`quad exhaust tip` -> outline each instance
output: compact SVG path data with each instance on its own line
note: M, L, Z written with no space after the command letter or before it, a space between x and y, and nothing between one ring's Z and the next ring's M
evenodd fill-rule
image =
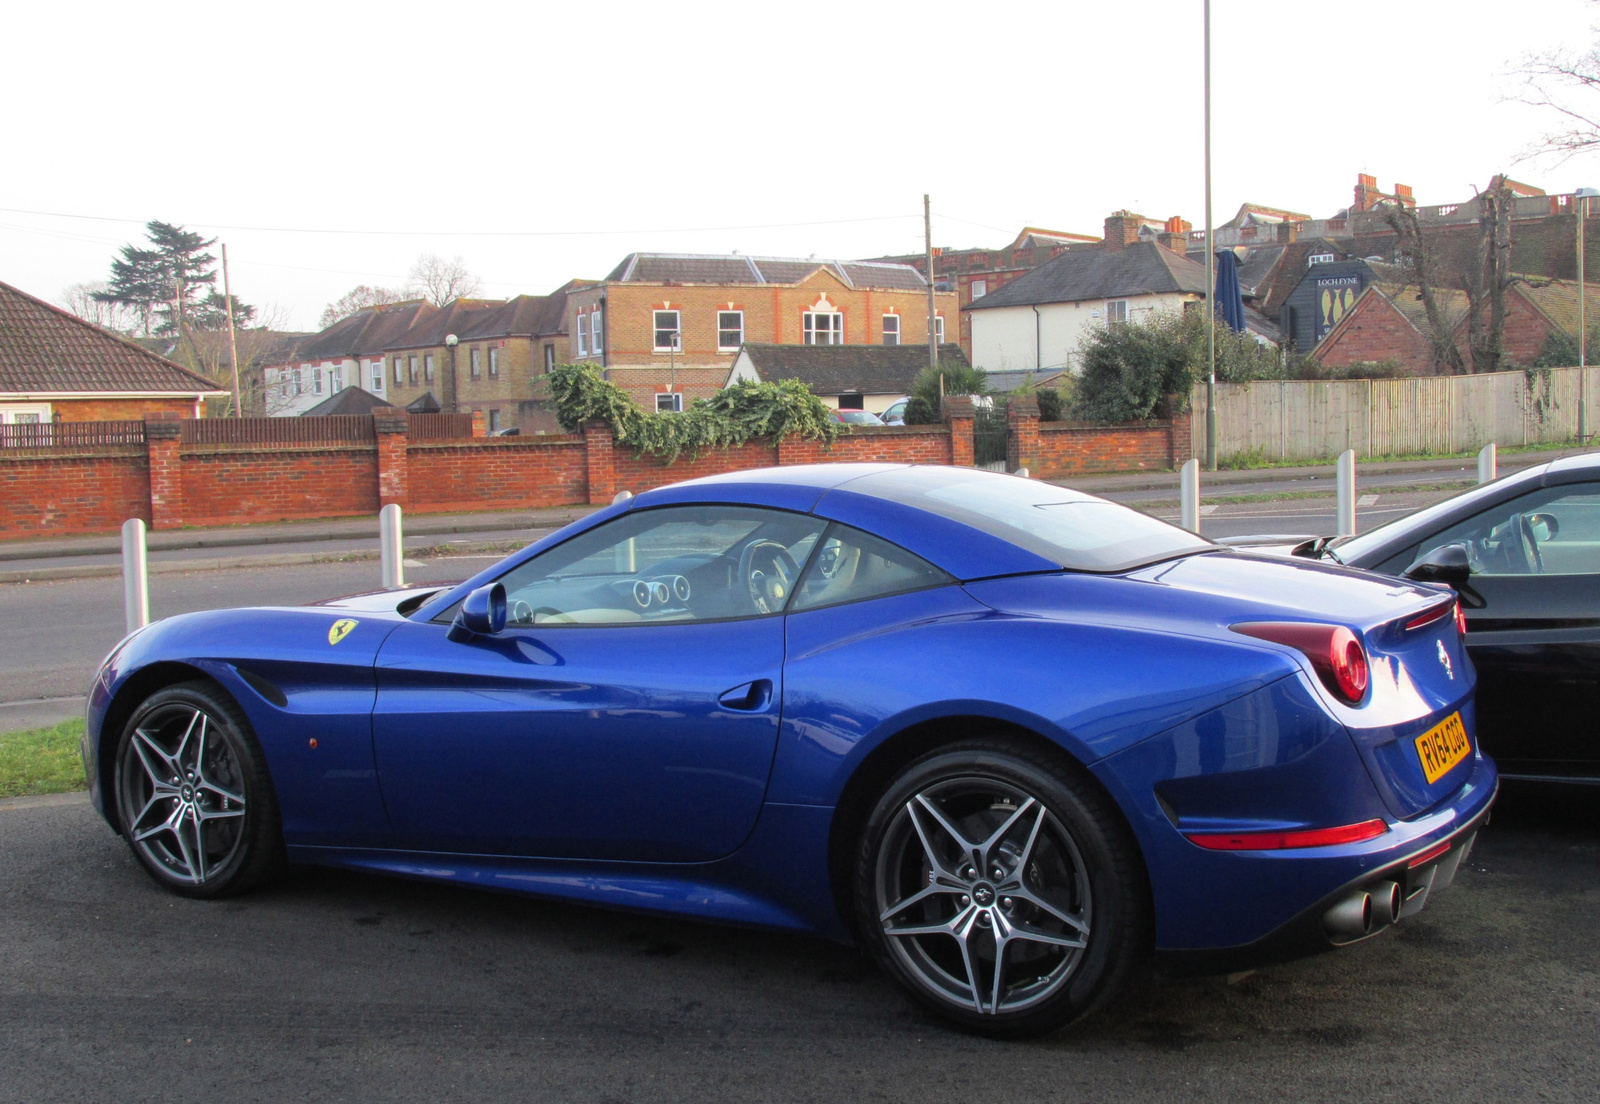
M1333 943L1342 944L1365 938L1390 925L1398 919L1402 908L1402 893L1400 885L1394 881L1383 881L1350 894L1338 902L1325 913L1322 921L1324 932Z

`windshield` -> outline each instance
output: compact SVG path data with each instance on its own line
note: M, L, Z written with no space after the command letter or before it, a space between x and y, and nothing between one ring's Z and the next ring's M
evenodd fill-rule
M1359 535L1341 537L1328 541L1321 553L1342 563L1355 563L1380 549L1385 549L1395 539L1419 539L1460 511L1466 496L1479 494L1476 490L1464 492L1412 513L1393 519ZM1499 493L1523 484L1536 484L1543 475L1545 467L1541 465L1495 483L1497 489L1491 497L1499 497Z
M913 506L984 531L1072 570L1112 573L1181 555L1215 549L1216 545L1190 532L1115 503L1047 483L990 472L928 467L912 467L873 475L850 482L848 490Z

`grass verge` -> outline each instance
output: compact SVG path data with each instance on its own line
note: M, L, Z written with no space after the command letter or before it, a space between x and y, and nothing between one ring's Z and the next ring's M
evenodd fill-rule
M86 789L86 783L80 747L85 725L83 719L74 719L53 726L0 734L0 797L30 796L71 792Z

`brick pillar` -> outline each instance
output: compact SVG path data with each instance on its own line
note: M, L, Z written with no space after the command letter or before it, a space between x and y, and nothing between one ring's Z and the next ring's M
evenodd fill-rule
M1013 472L1025 467L1032 473L1039 471L1038 454L1040 416L1037 398L1033 395L1019 395L1011 398L1007 404L1007 469Z
M180 466L181 422L174 420L146 420L145 433L148 457L151 529L179 528L183 523L183 498L182 475Z
M1169 454L1169 467L1175 470L1180 468L1193 456L1192 437L1192 412L1185 410L1184 395L1167 395L1163 401L1168 424Z
M380 507L393 503L405 508L409 506L408 447L408 416L400 410L390 408L384 412L374 412L373 419L377 442L378 494Z
M475 438L483 438L487 436L486 421L486 415L482 410L471 411L471 436Z
M951 464L957 466L973 466L975 462L974 455L974 420L972 399L968 396L947 397L944 404L946 422L950 432Z
M583 425L589 505L605 505L610 503L616 492L613 461L614 439L610 426L603 422L595 421Z

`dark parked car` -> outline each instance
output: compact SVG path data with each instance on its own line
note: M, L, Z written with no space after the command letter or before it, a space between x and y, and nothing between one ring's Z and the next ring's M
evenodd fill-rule
M1478 732L1484 750L1497 761L1505 777L1600 784L1600 452L1540 464L1469 491L1353 538L1302 543L1293 552L1394 575L1446 580L1453 572L1439 560L1458 559L1455 570L1465 609L1468 652L1479 673Z

